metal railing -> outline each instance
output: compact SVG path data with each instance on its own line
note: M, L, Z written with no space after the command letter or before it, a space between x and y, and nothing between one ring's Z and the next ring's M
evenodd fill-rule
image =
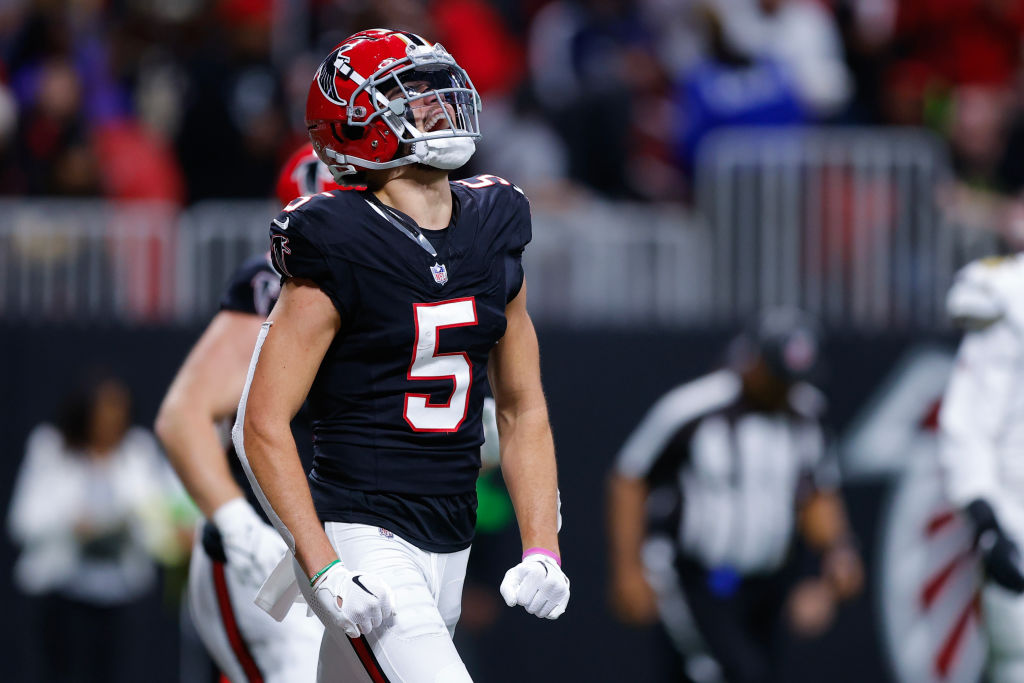
M178 261L180 265L178 279L181 284L177 291L177 316L184 321L208 317L216 310L225 287L235 269L246 260L268 250L270 219L274 217L279 209L270 202L254 201L205 201L197 204L182 214L179 224Z
M0 317L36 320L93 319L162 320L175 314L174 292L180 278L175 268L178 209L172 205L144 202L111 204L99 201L52 199L27 201L0 200Z
M699 151L696 181L697 208L712 227L714 260L711 278L715 293L712 313L730 321L767 306L786 305L802 307L832 324L871 329L944 326L943 301L956 269L972 258L994 252L997 241L991 236L965 232L950 224L939 207L939 195L950 186L952 175L944 142L921 130L869 128L785 129L732 129L710 136Z
M261 201L203 202L183 211L161 204L110 204L98 201L0 200L0 316L10 320L46 320L201 321L213 313L233 270L244 260L267 249L269 220L276 211L270 203ZM537 321L564 324L679 324L705 311L711 293L707 284L708 242L704 229L684 212L640 205L622 205L594 202L563 211L534 208L534 240L526 253L531 313Z
M875 129L755 129L717 132L701 147L696 177L696 210L591 200L564 206L533 205L534 240L526 253L531 313L538 322L563 325L676 326L737 323L764 306L795 305L810 311L832 325L869 329L919 329L945 326L943 299L957 267L978 256L995 252L994 237L954 227L941 212L938 199L952 178L945 149L940 140L920 131ZM275 210L270 201L204 202L184 210L162 204L32 199L0 201L0 317L24 320L200 321L212 315L232 270L245 259L266 249L268 222Z

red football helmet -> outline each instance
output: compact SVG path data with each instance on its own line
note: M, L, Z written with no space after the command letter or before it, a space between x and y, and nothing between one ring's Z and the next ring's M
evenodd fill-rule
M432 44L415 34L385 29L372 29L355 34L334 48L318 69L311 85L306 105L306 123L315 150L337 180L360 169L385 169L413 163L422 163L441 169L457 168L469 160L480 137L478 119L480 98L468 75L441 45Z
M365 186L342 185L335 183L330 172L317 156L311 143L307 143L294 152L282 168L276 184L276 194L282 206L287 204L297 197L308 196L333 189L348 190L363 190Z

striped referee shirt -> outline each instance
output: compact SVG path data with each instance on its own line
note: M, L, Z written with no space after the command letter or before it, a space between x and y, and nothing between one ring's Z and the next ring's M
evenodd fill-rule
M767 412L750 404L743 395L741 378L735 371L723 369L675 388L657 401L626 441L617 458L616 471L624 477L645 480L649 486L648 515L652 521L672 524L682 554L708 568L729 567L743 574L768 572L778 568L786 559L792 540L797 504L822 471L826 453L819 418L824 408L824 399L818 390L802 382L791 389L786 408Z

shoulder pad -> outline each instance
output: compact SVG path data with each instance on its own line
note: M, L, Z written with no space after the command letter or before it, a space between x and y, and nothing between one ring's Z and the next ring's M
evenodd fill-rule
M482 174L473 177L455 181L454 182L470 189L483 189L493 187L504 187L512 189L525 197L525 193L517 186L505 179L491 174Z
M285 277L302 277L317 281L325 275L322 242L324 235L324 213L320 205L327 198L315 195L311 197L299 197L287 205L271 222L270 228L272 265L275 271Z
M1006 314L1006 302L1003 297L1001 282L1016 263L1017 258L987 258L972 262L959 271L947 296L946 304L948 313L956 325L968 329L974 329L986 326L1001 319Z
M490 193L494 199L484 200L500 202L505 201L515 204L520 202L528 207L529 201L523 190L513 183L503 178L490 174L484 174L452 182L470 189Z
M283 279L296 278L310 280L329 296L340 313L346 317L355 298L351 276L343 252L352 231L338 228L354 218L353 208L366 203L360 193L335 190L293 200L272 222L270 228L272 266Z
M250 314L266 317L279 293L281 274L274 269L270 261L270 255L268 253L248 260L235 270L220 300L220 310Z
M44 451L48 453L60 454L64 448L64 439L60 432L55 425L48 423L41 423L32 429L27 439L26 451L29 452L36 450Z
M321 192L313 195L297 197L283 207L278 217L279 221L288 216L297 216L299 220L305 219L309 221L324 217L336 212L345 213L353 202L363 203L362 195L358 192L350 192L339 190Z
M529 202L524 192L517 186L505 179L491 174L484 174L461 180L453 181L452 185L467 188L471 191L463 194L469 196L471 201L481 206L488 221L493 221L497 227L493 228L495 238L510 252L521 254L526 245L532 240L532 224Z

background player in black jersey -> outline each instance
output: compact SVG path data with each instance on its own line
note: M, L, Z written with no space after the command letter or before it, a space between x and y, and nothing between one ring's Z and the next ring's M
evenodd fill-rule
M280 293L280 276L273 270L267 253L246 261L233 275L216 314L178 372L159 410L155 428L174 468L206 518L196 538L189 569L188 604L198 633L220 670L233 682L257 680L285 683L313 679L323 628L317 620L307 618L305 609L297 605L280 625L253 603L253 596L287 549L276 531L259 516L247 499L248 487L241 472L232 472L236 459L229 459L225 448L226 428L237 407L244 383L254 338ZM336 188L323 164L315 157L309 144L296 151L283 168L276 188L282 206L298 196Z
M272 223L272 250L276 268L285 275L281 297L260 332L233 434L237 451L271 519L293 551L299 588L327 629L320 655L320 680L469 681L469 676L451 642L473 530L483 395L489 376L497 404L503 473L516 510L524 549L522 561L507 573L500 590L505 599L541 617L558 618L568 603L569 583L560 568L557 532L557 479L552 438L540 381L536 335L526 309L521 256L531 232L528 204L521 190L493 175L449 184L447 170L464 164L474 151L479 98L467 75L444 49L409 33L377 30L358 33L336 47L320 66L310 90L306 118L315 149L339 180L358 171L370 190L363 193L328 192L294 201ZM307 483L288 424L307 396L314 426L314 464ZM288 597L276 570L260 601Z

